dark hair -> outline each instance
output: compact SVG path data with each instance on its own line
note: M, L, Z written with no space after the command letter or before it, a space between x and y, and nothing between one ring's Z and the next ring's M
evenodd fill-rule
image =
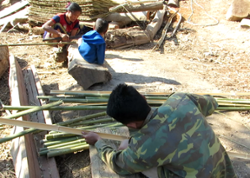
M99 33L106 33L108 29L109 24L108 23L107 21L101 18L98 18L95 23L95 30Z
M66 10L69 11L74 12L78 11L82 13L82 9L81 8L77 3L73 2L68 2L68 4L66 6Z
M146 118L151 109L146 100L136 89L131 86L129 86L125 84L119 84L112 92L110 95L108 102L107 109L107 114L112 117L119 122L124 123L122 124L127 124L134 121L144 121Z

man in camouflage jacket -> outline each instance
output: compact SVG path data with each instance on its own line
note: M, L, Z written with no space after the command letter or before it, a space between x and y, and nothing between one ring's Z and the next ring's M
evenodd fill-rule
M123 150L115 150L104 142L98 135L92 132L83 134L87 142L95 146L101 159L119 175L127 175L145 171L153 168L157 168L157 177L162 178L232 178L236 177L230 160L224 148L216 136L214 132L205 119L205 117L212 114L218 105L215 99L209 95L202 96L193 94L183 93L176 93L170 96L163 105L157 109L153 109L149 107L145 99L133 87L123 84L119 84L113 91L110 96L107 109L107 114L130 128L131 137L127 147Z

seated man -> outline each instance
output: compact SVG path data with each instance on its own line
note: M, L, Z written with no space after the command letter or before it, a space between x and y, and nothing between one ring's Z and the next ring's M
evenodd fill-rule
M205 117L212 114L218 105L216 101L212 96L208 95L203 96L194 94L182 93L177 93L173 94L167 99L163 105L156 109L150 107L143 96L132 87L124 84L119 84L112 92L109 99L107 109L107 114L123 124L130 128L130 138L127 145L123 142L120 147L121 150L114 150L101 139L97 134L92 132L86 133L82 132L87 143L95 146L101 159L118 174L123 175L127 175L141 172L148 177L171 178L222 178L234 178L236 177L230 160L224 148L210 126L205 119Z
M82 12L81 7L76 3L72 2L67 5L66 8L67 11L64 13L60 13L56 15L51 19L45 23L42 27L45 31L44 35L43 36L44 39L61 37L59 38L62 38L58 40L54 40L54 42L61 41L66 42L70 41L70 37L72 37L76 36L76 35L79 30L79 22L78 18ZM56 48L57 52L57 57L56 55L55 60L58 62L64 62L67 58L67 45L60 45L61 47L63 46L63 48Z
M91 63L98 64L102 65L104 63L105 55L106 44L104 38L104 36L108 29L108 22L100 18L98 18L93 29L82 36L82 40L80 43L78 48L79 52L84 59L88 62Z

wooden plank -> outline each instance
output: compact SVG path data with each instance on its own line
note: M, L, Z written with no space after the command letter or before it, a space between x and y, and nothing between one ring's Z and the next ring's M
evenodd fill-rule
M25 80L26 88L28 92L29 105L33 105L40 106L41 104L39 100L38 98L37 100L38 93L36 85L36 82L40 82L38 76L37 77L35 82L35 77L32 71L36 69L35 68L33 69L27 69L25 72L24 77L25 75ZM58 171L55 160L54 158L38 157L37 155L37 157L41 170L42 177L47 178L53 177L54 178L58 178L60 177ZM43 147L41 143L40 144L40 140L44 139L46 133L48 132L44 131L37 134L33 134L36 148L36 150L34 150L34 153L37 153L40 148ZM45 123L45 121L43 111L38 111L40 112L33 113L31 116L31 120L32 122Z
M19 178L24 178L22 177L29 178L38 177L40 172L39 166L37 162L34 162L34 155L32 152L33 147L32 146L32 139L30 134L23 137L17 138L12 141L11 148L11 154L13 158L13 162L15 167L16 177ZM11 56L10 54L10 71L9 84L11 96L11 101L12 105L19 106L28 104L26 91L23 80L23 76L22 71L17 61L12 54ZM17 133L23 130L23 128L18 127L14 127L12 131L12 134ZM29 116L27 115L20 118L17 119L19 120L29 120Z
M13 13L23 8L29 4L29 2L27 1L20 1L22 2L18 2L9 7L8 7L1 11L0 18L0 19Z
M100 159L97 153L97 151L95 147L90 145L89 150L90 157L91 167L92 178L113 177L111 178L140 178L140 175L136 174L128 176L119 176ZM128 128L126 127L122 127L112 131L108 128L99 128L94 131L105 133L112 134L124 135L129 136ZM111 140L105 140L106 143L111 146L115 149L117 149L120 144L120 142Z

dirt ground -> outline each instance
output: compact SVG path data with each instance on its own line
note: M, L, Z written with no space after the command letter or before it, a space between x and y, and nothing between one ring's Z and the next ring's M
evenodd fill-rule
M181 25L177 33L173 38L165 40L164 44L159 51L152 51L152 49L161 35L161 30L156 36L153 42L147 44L119 50L113 50L107 49L106 54L107 66L112 75L112 80L106 84L95 85L89 90L107 90L111 91L118 83L125 83L132 85L140 91L153 92L175 92L177 91L199 93L228 92L232 93L237 92L249 92L250 88L249 83L250 69L249 57L250 53L249 46L250 45L249 36L250 30L239 27L239 22L232 22L225 20L226 13L233 0L202 0L196 1L207 10L205 11L193 1L193 6L194 12L191 21L197 24L208 25L217 22L210 18L205 12L219 20L219 24L212 26L206 26L194 25L186 23L191 13L191 0L185 1L180 1L180 11L185 21ZM54 89L67 90L83 90L71 76L67 73L67 67L63 66L59 63L55 63L52 58L52 47L45 46L21 46L9 47L10 52L17 58L21 67L24 68L34 64L41 80L45 94L49 94L50 90ZM227 116L217 113L207 119L225 147L227 151L232 151L245 154L249 153L250 143L249 139L250 135L250 131L244 127L242 123L249 125L250 118L248 110L240 113L237 112L225 113ZM62 178L79 177L91 177L88 150L83 152L56 157L59 171ZM13 165L9 151L10 143L0 144L0 177L15 177ZM0 35L1 43L30 43L41 42L41 36L37 36L27 33L14 32L10 33L2 32ZM239 178L245 178L250 177L250 161L241 159L236 159L232 157L233 164L236 172ZM0 98L6 105L10 104L9 98L8 79L8 70L0 80ZM53 122L57 122L60 117L64 120L70 119L66 113L52 112ZM4 130L0 130L0 137L8 135L10 131L9 126ZM237 140L241 145L221 137L226 134L233 140Z

